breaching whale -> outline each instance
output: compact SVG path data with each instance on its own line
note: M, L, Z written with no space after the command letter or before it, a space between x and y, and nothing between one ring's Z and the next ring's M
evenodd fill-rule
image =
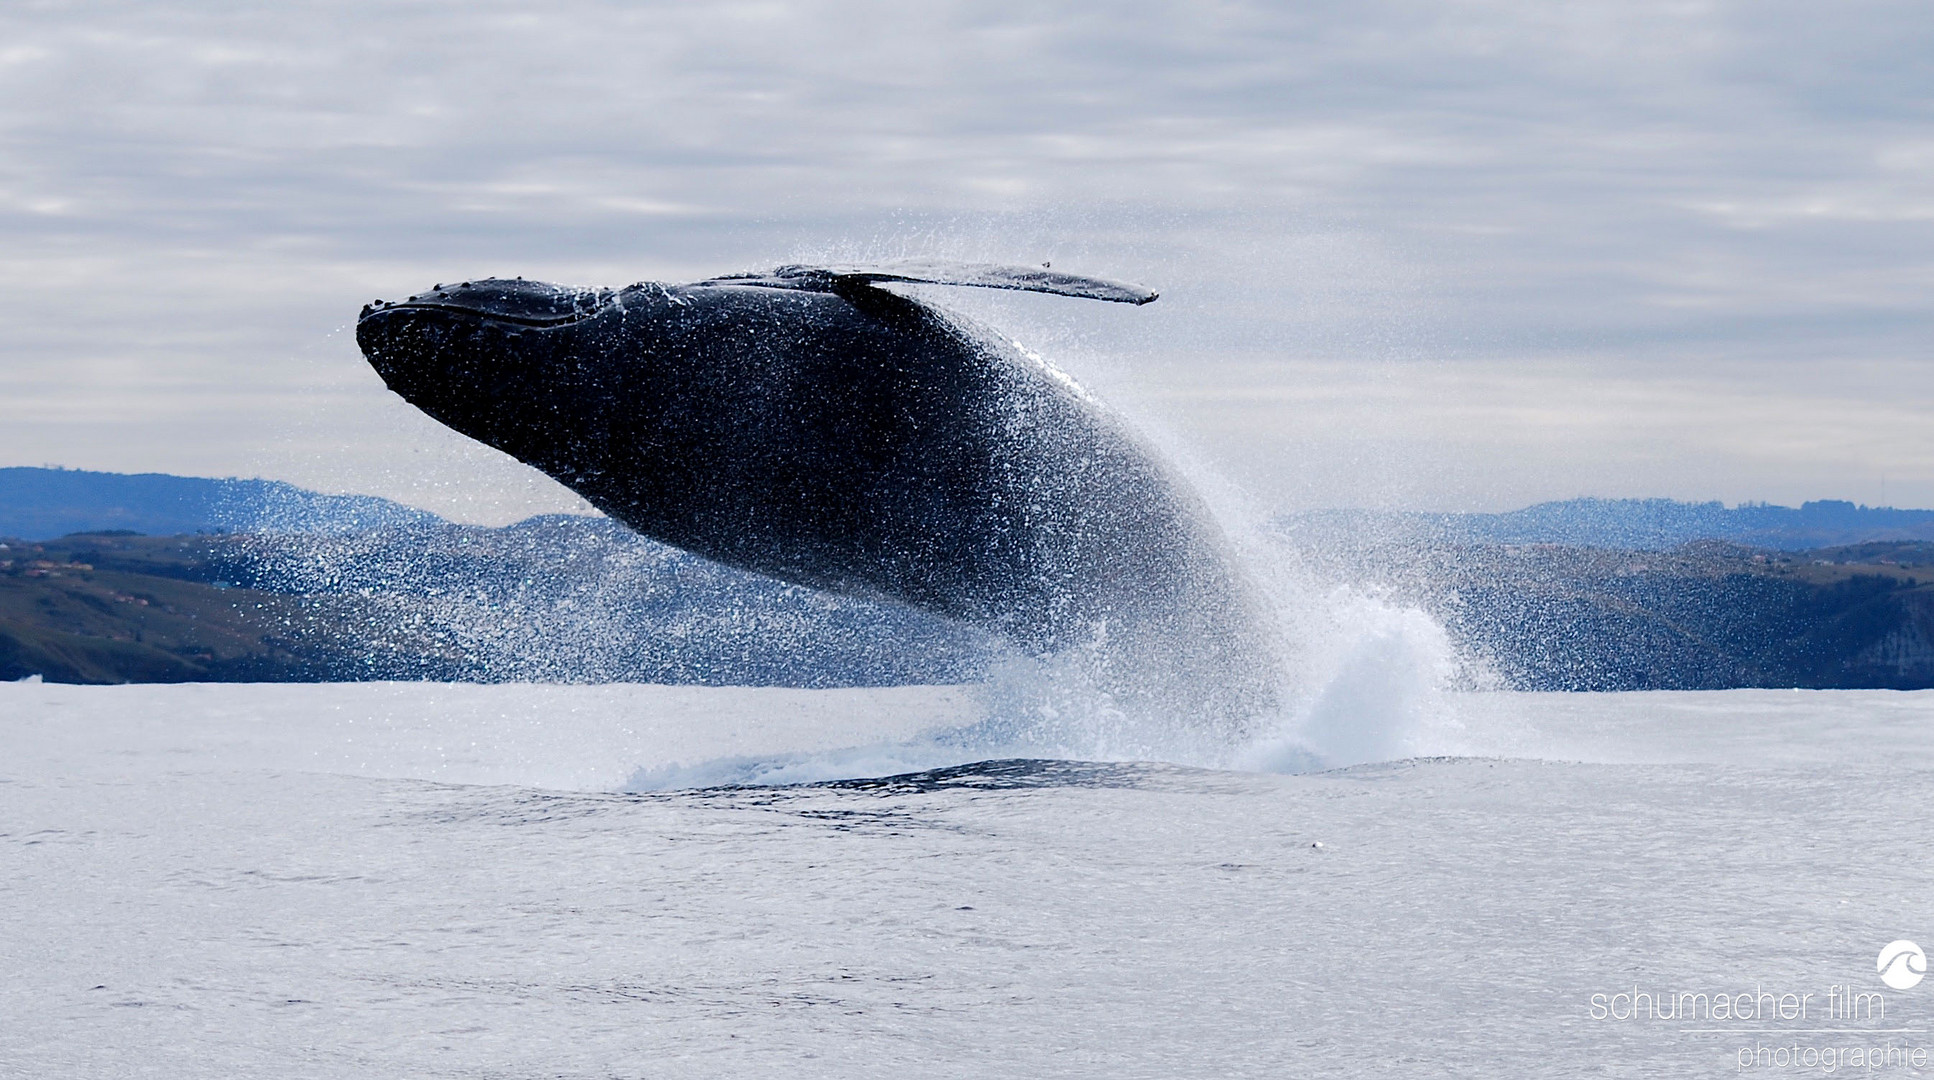
M1030 656L1068 658L1122 707L1240 729L1274 703L1270 639L1225 540L1197 495L1116 415L1056 368L1017 345L882 284L900 282L1003 287L1144 305L1157 295L1132 285L1029 268L910 261L872 266L793 266L678 285L642 283L616 290L570 288L523 280L481 279L363 308L357 343L389 388L440 422L543 470L636 532L729 565L806 586L911 605L993 631Z

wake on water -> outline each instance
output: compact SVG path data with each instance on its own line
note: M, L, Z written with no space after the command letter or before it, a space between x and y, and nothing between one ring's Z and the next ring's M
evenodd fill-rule
M1282 635L1282 707L1235 739L1220 725L1180 715L1134 715L1085 676L1089 666L1077 655L1040 660L1012 656L996 666L982 687L984 717L974 723L927 732L913 739L812 753L739 756L637 769L623 787L632 791L828 783L868 777L928 777L972 763L986 763L1004 776L1026 761L1041 769L1056 763L1155 763L1261 772L1301 773L1391 759L1465 752L1452 691L1488 681L1480 663L1460 654L1441 625L1420 609L1392 606L1354 585L1328 583L1309 577L1293 553L1264 538L1243 546L1275 553L1269 575L1256 574Z

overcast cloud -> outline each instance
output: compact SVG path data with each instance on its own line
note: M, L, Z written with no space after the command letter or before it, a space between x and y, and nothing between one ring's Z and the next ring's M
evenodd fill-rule
M0 463L274 476L328 489L375 491L483 521L569 504L555 488L447 434L388 395L360 362L346 328L363 301L493 272L592 284L693 277L802 259L927 254L1038 262L1147 282L1165 299L1137 311L1052 298L930 293L1042 347L1185 453L1239 480L1263 504L1499 508L1576 494L1883 501L1934 506L1934 379L1934 9L1923 3L1604 3L1072 4L856 3L558 4L11 4L0 24Z

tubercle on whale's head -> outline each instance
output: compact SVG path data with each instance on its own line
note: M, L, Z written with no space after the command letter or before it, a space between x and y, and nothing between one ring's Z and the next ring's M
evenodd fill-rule
M363 308L358 322L398 310L438 310L517 325L543 327L565 325L597 316L619 300L614 290L579 288L526 280L488 278L451 285L440 284L400 302L374 301Z

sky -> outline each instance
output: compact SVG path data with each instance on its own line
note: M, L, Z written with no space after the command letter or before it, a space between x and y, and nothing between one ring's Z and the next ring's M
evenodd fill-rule
M0 464L268 477L325 490L383 493L461 520L494 522L582 504L531 470L444 430L388 393L356 353L352 322L363 302L493 273L588 285L687 280L788 262L923 255L1027 263L1138 281L1164 294L1144 309L974 290L919 290L1045 353L1130 416L1193 473L1265 510L1352 506L1489 511L1579 495L1934 506L1934 9L1923 2L1720 2L980 3L165 3L11 3L0 9Z

